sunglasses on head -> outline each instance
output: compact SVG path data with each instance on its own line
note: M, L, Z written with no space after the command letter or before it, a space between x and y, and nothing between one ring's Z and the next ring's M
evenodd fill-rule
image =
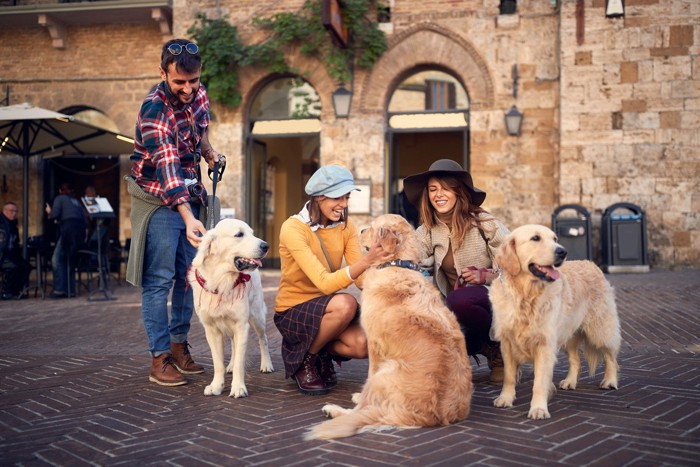
M199 50L197 44L189 42L184 46L178 43L174 43L168 46L167 50L173 55L177 56L181 54L184 48L189 54L194 55L198 54Z

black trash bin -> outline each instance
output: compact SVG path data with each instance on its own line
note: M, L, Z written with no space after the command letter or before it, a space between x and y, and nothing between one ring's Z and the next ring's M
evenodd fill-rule
M568 250L567 259L572 260L592 260L591 223L591 219L589 211L585 208L579 205L571 204L566 204L555 209L552 215L552 229L557 235L559 239L559 243Z
M609 273L622 272L649 272L649 267L647 249L647 234L645 214L640 207L630 203L623 203L612 204L604 211L601 228L601 238L603 249L603 265Z

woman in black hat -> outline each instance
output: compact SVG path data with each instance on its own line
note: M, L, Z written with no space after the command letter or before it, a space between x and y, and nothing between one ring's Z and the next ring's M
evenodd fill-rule
M497 383L503 381L503 365L499 344L491 340L489 336L492 320L492 310L488 295L488 286L495 277L493 259L496 250L509 232L502 223L481 207L487 193L474 187L470 174L453 160L443 159L433 162L428 171L404 178L404 191L410 202L418 208L422 224L417 231L422 240L428 255L434 257L434 282L446 300L447 305L455 314L465 334L469 356L485 355L491 372L490 381Z

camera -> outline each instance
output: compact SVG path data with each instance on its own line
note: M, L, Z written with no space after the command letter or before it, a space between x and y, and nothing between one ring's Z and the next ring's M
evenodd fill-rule
M196 182L187 186L187 187L189 194L192 198L199 198L202 194L204 190L204 186L199 182Z

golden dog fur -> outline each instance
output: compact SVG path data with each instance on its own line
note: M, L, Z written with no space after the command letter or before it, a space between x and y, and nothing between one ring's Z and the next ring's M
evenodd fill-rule
M364 427L396 426L408 428L444 425L460 421L468 416L473 389L471 368L466 352L465 340L454 314L445 306L439 293L429 278L424 277L421 272L406 268L393 266L378 268L376 263L366 273L362 295L361 323L366 333L368 341L369 365L368 376L361 392L353 396L354 409L345 409L333 404L323 406L324 414L333 419L313 427L307 435L306 439L329 439L351 436ZM362 232L361 243L366 248L378 237L384 250L393 253L392 259L419 263L422 258L421 247L413 229L405 219L391 213L376 218L370 228Z
M534 367L533 393L528 417L532 419L550 418L547 404L555 389L552 381L557 352L561 347L567 351L569 363L568 375L558 384L561 389L576 389L580 369L579 346L583 343L590 374L594 375L598 360L602 356L605 363L605 372L600 387L606 389L616 389L618 385L618 366L616 358L620 347L620 330L613 289L597 266L589 261L569 261L562 263L567 252L557 241L555 233L546 227L538 225L526 225L513 230L496 254L496 261L501 269L501 276L494 281L490 289L490 297L493 307L493 336L500 341L504 364L504 382L500 395L494 402L495 407L512 407L515 396L515 388L521 364L532 362Z

